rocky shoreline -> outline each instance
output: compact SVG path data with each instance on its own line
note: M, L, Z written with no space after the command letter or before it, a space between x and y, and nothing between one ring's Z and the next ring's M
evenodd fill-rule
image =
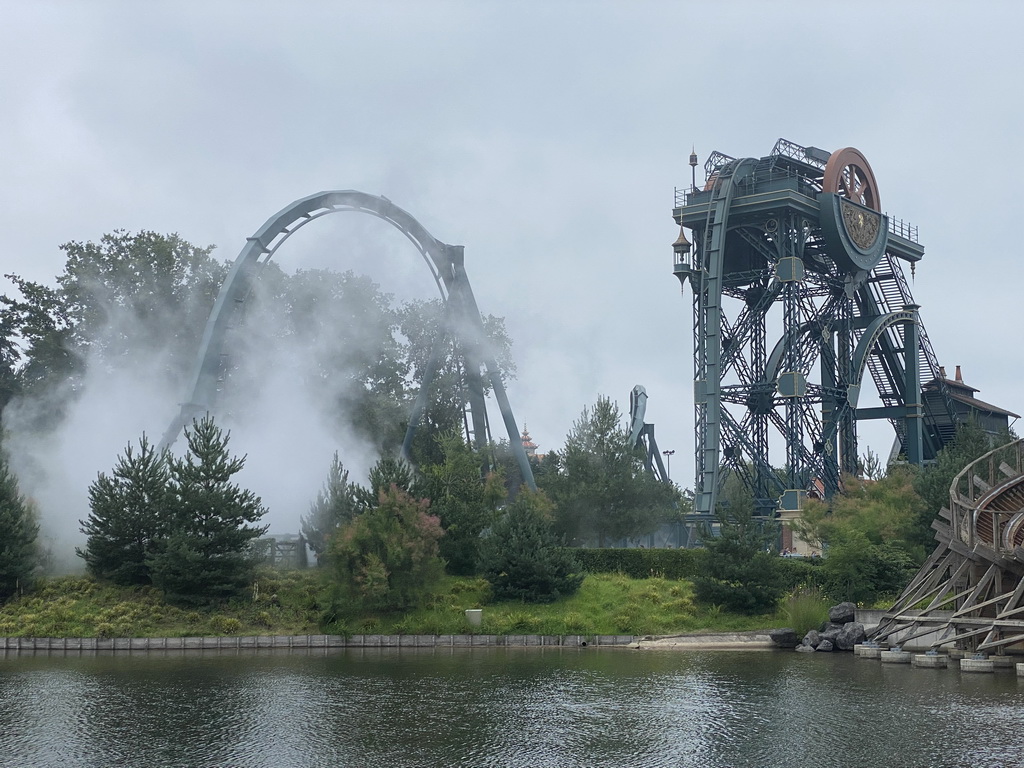
M855 645L862 643L866 640L866 630L863 623L856 621L856 606L851 602L843 602L829 609L829 619L816 630L810 630L801 639L792 628L775 629L769 633L772 643L780 648L794 649L798 652L810 653L816 652L853 651Z

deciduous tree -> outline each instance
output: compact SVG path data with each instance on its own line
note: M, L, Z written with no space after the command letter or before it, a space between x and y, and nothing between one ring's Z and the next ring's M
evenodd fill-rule
M467 445L459 433L451 431L437 438L443 462L422 467L423 481L420 493L431 501L431 511L438 516L446 534L440 545L441 556L446 560L449 573L467 575L475 573L479 557L480 534L495 522L499 505L506 495L501 476L494 472L482 477L482 458Z
M393 486L389 490L382 492L377 506L364 512L331 539L329 545L330 560L335 569L341 594L336 607L338 613L350 613L360 610L391 610L406 609L415 605L433 588L444 572L443 562L439 555L438 542L444 534L438 518L428 513L429 501L415 499Z

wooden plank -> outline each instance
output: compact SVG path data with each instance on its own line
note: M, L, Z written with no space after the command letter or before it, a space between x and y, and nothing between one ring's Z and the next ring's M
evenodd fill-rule
M982 644L978 646L978 650L985 650L989 648L994 648L1006 645L1011 645L1024 640L1024 633L1022 633L991 642Z

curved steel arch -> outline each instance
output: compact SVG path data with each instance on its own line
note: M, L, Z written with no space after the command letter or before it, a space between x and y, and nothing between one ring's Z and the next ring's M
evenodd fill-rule
M875 318L868 326L859 340L853 355L853 373L851 379L851 387L849 397L850 405L856 408L859 400L859 388L868 365L869 356L884 334L888 329L902 323L909 323L918 324L920 320L916 311L911 309L899 312L889 313ZM854 385L858 386L856 390L852 389Z
M194 417L212 409L224 360L226 334L233 318L250 293L253 280L262 257L264 265L291 235L307 223L328 213L357 212L369 214L389 223L403 233L419 251L427 265L446 305L445 326L433 350L409 424L403 448L407 458L413 435L426 406L426 393L431 385L442 350L449 337L457 339L464 358L475 445L481 447L486 444L488 434L481 368L485 368L506 427L511 448L525 482L535 490L535 482L503 384L499 368L492 356L486 354L482 320L465 271L463 247L444 243L433 237L415 218L386 198L352 190L322 192L297 200L271 217L246 242L233 264L218 295L202 337L186 399L161 440L161 448L169 447Z

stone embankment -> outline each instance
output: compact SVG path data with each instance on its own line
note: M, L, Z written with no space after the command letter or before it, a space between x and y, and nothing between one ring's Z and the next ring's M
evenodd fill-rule
M809 630L801 640L791 628L773 630L770 634L772 642L783 648L794 648L799 652L814 652L853 651L854 646L864 642L866 638L865 626L856 620L856 605L850 602L843 602L829 609L829 620L821 625L818 630Z

